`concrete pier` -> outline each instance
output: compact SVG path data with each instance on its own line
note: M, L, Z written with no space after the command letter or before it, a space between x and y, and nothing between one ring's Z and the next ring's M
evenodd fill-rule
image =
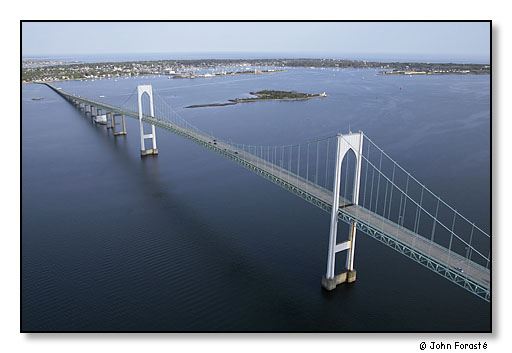
M126 135L127 133L126 131L125 118L124 114L112 114L111 125L112 123L112 128L114 136L122 135ZM122 130L118 131L116 130L116 126L122 126ZM121 122L116 122L116 117L121 117Z
M327 290L330 291L336 288L337 285L344 283L351 283L356 281L356 270L346 270L346 271L338 275L334 276L335 277L330 279L323 276L322 279L322 287Z
M152 155L157 155L158 153L158 149L144 149L146 150L141 150L141 156Z
M113 113L111 112L107 112L106 117L107 115L107 121L106 128L108 129L112 129L113 127L113 122L112 117Z

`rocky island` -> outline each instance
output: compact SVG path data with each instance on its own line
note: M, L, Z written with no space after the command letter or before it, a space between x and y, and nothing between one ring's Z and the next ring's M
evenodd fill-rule
M327 96L325 92L319 94L301 93L294 91L265 90L264 90L260 91L249 93L255 97L242 98L238 98L232 99L225 103L215 103L207 104L191 105L184 108L210 107L221 106L234 105L240 103L273 100L288 101L301 100L305 100L318 97L325 97Z

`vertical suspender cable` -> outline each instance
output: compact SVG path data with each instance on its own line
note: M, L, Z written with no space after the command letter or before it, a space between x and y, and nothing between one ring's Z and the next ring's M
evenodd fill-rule
M280 166L283 170L284 156L284 146L281 146L281 157Z
M407 200L408 196L408 190L409 180L409 176L408 174L406 185L405 195L404 200L404 205L402 219L402 225L403 227L405 217L406 207Z
M307 146L307 154L306 171L306 180L309 181L309 153L310 143L308 143Z
M345 179L345 183L343 197L348 200L350 200L350 199L347 194L348 177L350 174L349 175L350 157L350 153L348 153L346 154L347 158L346 163ZM343 177L343 169L342 167L342 172L340 176L341 177Z
M470 238L469 245L469 250L467 256L468 260L472 261L471 260L472 248L472 240L475 226L473 222L472 227Z
M375 209L375 213L378 213L378 200L379 196L380 180L381 173L382 167L382 154L381 152L380 158L378 174L377 192L376 197Z
M298 183L299 176L300 170L300 145L298 145L298 153L297 170L297 185Z
M440 203L439 199L437 199L437 203L435 216L433 224L431 238L431 242L434 242L434 237L435 233L436 223L438 222L437 219L439 208L439 203Z
M368 174L369 162L369 158L370 144L368 144L367 155L366 162L367 160L367 165L365 173L365 184L364 189L365 189L363 197L363 202L362 206L364 207L366 199L367 180Z
M326 164L325 181L325 189L329 189L328 186L328 164L329 158L328 160L329 152L329 143L330 139L327 139L326 157Z
M391 210L392 198L394 184L394 180L396 164L394 164L393 167L392 179L391 183L390 198L389 206L388 215L387 219L391 219L390 214Z
M384 201L383 212L383 217L385 218L386 213L387 201L387 196L389 181L386 180L386 185Z
M373 199L373 192L374 182L375 168L372 168L372 177L371 188L370 197L369 208L371 212L372 201Z
M292 172L291 166L292 158L292 147L290 144L289 148L288 159L288 170L291 175Z
M421 215L422 205L424 190L424 188L422 188L422 190L420 198L420 204L418 208L417 207L417 211L415 223L415 233L418 233L419 231L419 227Z
M316 150L316 164L315 162L316 167L315 180L315 184L319 185L318 184L318 171L319 153L319 141L317 141Z

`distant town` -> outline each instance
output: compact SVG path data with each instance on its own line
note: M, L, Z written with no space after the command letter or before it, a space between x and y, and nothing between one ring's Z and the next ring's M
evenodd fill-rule
M274 73L282 71L288 68L332 68L336 69L357 68L364 68L382 69L379 73L385 75L436 75L459 74L490 74L491 65L477 64L394 62L387 63L366 61L331 59L215 59L193 60L166 60L115 62L91 63L79 63L66 61L23 59L21 77L23 83L112 78L148 75L166 75L170 78L177 78L190 79L229 75Z
M48 66L52 66L68 64L78 64L81 62L79 61L66 61L62 60L42 59L23 59L22 63L22 67L25 68L35 67Z

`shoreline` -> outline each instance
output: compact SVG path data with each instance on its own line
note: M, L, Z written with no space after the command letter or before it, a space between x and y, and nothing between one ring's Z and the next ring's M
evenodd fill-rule
M71 80L125 77L135 77L143 75L165 75L171 77L175 75L181 75L185 78L197 78L221 76L228 75L227 71L217 74L201 74L196 76L194 71L209 70L239 70L230 72L229 75L237 74L252 74L281 72L289 68L333 69L344 69L348 68L393 70L385 72L425 72L429 74L490 74L491 64L444 63L414 62L379 62L360 60L332 59L318 59L298 58L290 59L282 58L280 59L214 59L192 60L169 60L135 61L93 63L51 65L27 68L22 68L22 83L29 83L37 81L52 82L60 80ZM249 68L252 70L240 71L245 68Z
M169 78L176 79L190 79L205 78L222 77L227 76L246 75L250 75L269 74L285 72L287 71L283 69L278 70L258 70L244 71L228 72L209 74L197 74L199 75L191 74L166 74Z
M380 75L384 76L391 75L400 75L405 76L409 75L410 76L414 75L418 76L425 75L489 75L489 73L487 72L472 72L468 70L460 71L452 71L448 72L442 71L434 71L430 72L422 71L398 71L392 70L394 71L381 71L377 74Z

